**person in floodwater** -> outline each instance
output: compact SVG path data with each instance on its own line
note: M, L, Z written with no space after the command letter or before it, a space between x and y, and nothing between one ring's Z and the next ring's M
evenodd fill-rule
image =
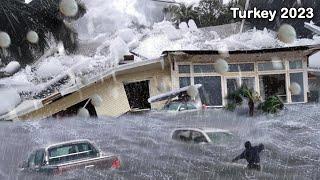
M262 144L260 144L257 146L252 147L252 146L249 140L245 144L245 148L246 148L241 154L232 160L232 162L238 161L238 160L242 159L246 159L248 163L248 164L247 168L250 169L258 170L259 171L261 170L260 161L259 153L263 150L264 150L264 145Z

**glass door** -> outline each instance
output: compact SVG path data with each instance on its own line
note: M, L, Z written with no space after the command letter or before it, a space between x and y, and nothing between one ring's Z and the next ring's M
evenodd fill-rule
M199 91L201 100L202 100L202 103L208 106L222 106L223 104L222 90L221 83L221 77L219 76L202 76L200 77L194 77L194 83L197 84L202 84L202 86Z

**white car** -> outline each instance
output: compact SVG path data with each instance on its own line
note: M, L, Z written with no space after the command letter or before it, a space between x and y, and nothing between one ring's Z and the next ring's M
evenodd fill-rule
M233 135L230 131L221 129L209 128L178 128L180 129L175 129L172 134L172 139L183 142L189 143L193 143L197 144L202 143L215 143L219 144L228 142L232 140L234 136Z

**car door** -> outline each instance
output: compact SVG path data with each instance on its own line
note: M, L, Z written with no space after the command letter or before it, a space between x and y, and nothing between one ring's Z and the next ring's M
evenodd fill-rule
M28 169L32 171L40 171L41 168L45 163L44 159L45 155L45 151L43 150L37 150L30 154L30 155L28 159L27 166Z
M25 169L31 170L34 166L34 162L36 151L35 151L31 153L28 158L27 163L24 163L22 168Z

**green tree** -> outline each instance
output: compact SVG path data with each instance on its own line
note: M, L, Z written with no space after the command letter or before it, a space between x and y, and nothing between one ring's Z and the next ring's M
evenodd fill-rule
M280 111L284 109L284 105L283 103L278 96L272 96L268 98L267 99L267 100L259 105L258 108L260 110L261 110L266 113L275 114Z
M278 96L274 96L268 97L266 101L261 102L260 98L259 94L252 89L250 89L245 85L244 85L240 87L240 88L233 92L229 94L226 98L228 102L227 106L226 107L227 110L234 111L237 106L241 106L243 103L244 99L248 102L249 114L250 116L254 116L255 107L256 103L262 102L258 106L257 109L262 111L266 113L274 114L284 109L284 105L283 103Z
M176 24L178 25L179 24L182 22L187 22L191 19L196 20L198 19L198 15L193 6L194 5L190 5L188 6L184 4L180 4L178 5L171 5L167 8L164 11L168 12L171 18L170 20Z
M260 97L257 92L252 89L249 89L246 85L242 85L240 88L233 92L228 94L229 95L225 98L228 100L228 104L226 108L229 110L233 110L237 107L235 106L241 106L243 103L244 99L246 99L248 103L249 113L250 116L254 116L255 104L258 102L260 102Z
M199 15L199 25L200 27L204 27L221 24L221 20L225 19L224 15L227 11L226 7L218 0L202 0L199 2L199 6L195 8Z
M236 0L232 1L226 5L221 2L221 0L201 0L197 6L187 6L184 4L172 5L164 9L164 12L169 14L171 18L169 19L177 25L182 22L188 22L191 18L195 21L198 27L204 27L220 25L230 23L234 21L232 13L229 7L240 6L245 3L245 0Z
M68 21L75 20L84 15L86 11L85 6L79 1L77 1L79 9L78 13L74 18L69 18L62 15L59 10L59 6L60 0L33 0L31 3L27 4L20 0L1 0L0 5L0 31L6 32L10 36L11 42L10 46L4 49L0 49L0 58L4 64L14 60L20 62L20 64L25 65L31 63L42 55L47 48L52 37L57 41L62 41L65 46L66 51L70 53L74 52L77 48L77 32L67 24ZM26 36L29 31L35 31L39 37L38 43L34 44L27 41Z

